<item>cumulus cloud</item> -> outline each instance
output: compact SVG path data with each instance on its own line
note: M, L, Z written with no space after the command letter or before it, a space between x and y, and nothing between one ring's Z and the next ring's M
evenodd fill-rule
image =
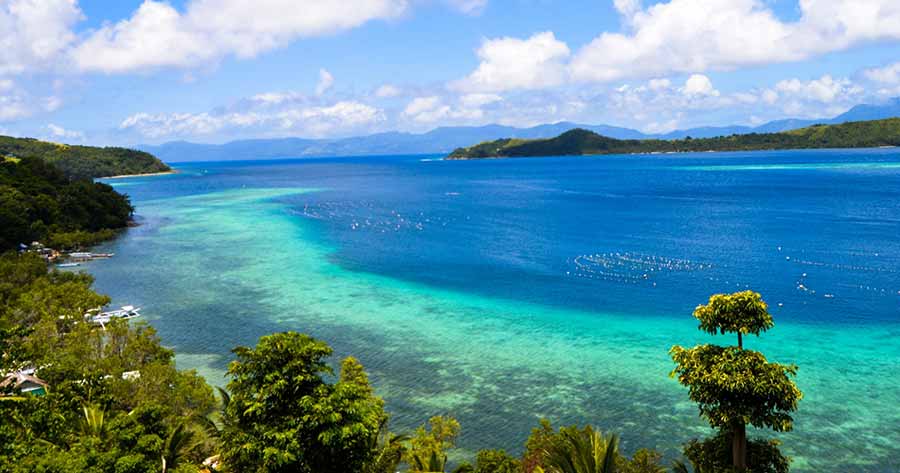
M242 58L254 57L262 52L283 46L297 38L319 36L355 27L372 20L393 18L403 13L407 7L407 0L324 0L304 3L301 8L292 0L259 0L252 2L241 0L190 0L184 12L180 12L167 2L146 0L130 18L102 27L95 31L74 50L73 57L81 70L115 73L163 67L192 67L231 55Z
M364 130L368 126L385 120L384 111L356 101L341 101L328 105L297 104L289 100L257 100L257 106L246 110L232 110L221 113L206 112L200 113L136 113L124 119L118 128L123 131L133 131L147 138L155 139L199 136L249 131L264 133L289 134L300 134L312 136L321 136L329 134ZM251 98L250 103L260 97L283 97L285 94L262 94ZM288 104L284 107L271 108L279 104Z
M431 124L442 121L452 124L458 121L466 123L483 119L485 115L484 107L501 101L503 97L493 94L473 93L454 98L446 98L439 96L430 96L418 97L409 102L402 113L402 117L416 124Z
M628 19L632 18L636 13L640 11L642 7L641 0L613 0L614 6L617 11L621 14Z
M548 31L536 34L525 40L509 37L485 40L477 52L480 62L478 68L465 78L452 84L452 88L465 91L480 92L499 92L511 90L535 89L559 85L565 80L565 70L564 61L570 56L570 50L566 44L556 39L554 34Z
M867 69L863 71L863 75L870 80L882 84L891 85L900 84L900 62L897 62L884 67Z
M625 78L654 76L676 73L692 73L713 70L731 70L739 67L800 60L824 53L841 50L865 42L889 39L900 39L900 3L895 0L799 0L800 19L794 22L783 22L762 0L672 0L641 9L638 1L615 0L616 9L628 17L629 33L604 32L577 52L570 64L570 71L575 79L585 81L613 81Z
M57 125L50 123L46 127L50 134L54 139L71 140L84 140L84 136L83 132L73 130L69 130Z
M30 70L42 69L54 66L60 58L76 38L70 28L83 17L76 0L9 0L0 3L0 75L18 74Z
M689 96L718 96L720 95L719 91L714 88L711 81L707 76L700 74L692 74L687 80L682 90L683 93ZM654 84L650 83L650 87L652 88Z
M826 74L820 78L807 81L796 79L783 80L774 85L775 92L784 97L812 101L829 104L838 101L845 101L861 94L865 91L847 78L836 79Z

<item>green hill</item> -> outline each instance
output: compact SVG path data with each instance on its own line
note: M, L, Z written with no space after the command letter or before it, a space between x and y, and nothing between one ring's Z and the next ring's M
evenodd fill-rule
M778 133L756 133L700 139L687 138L680 140L622 140L610 138L582 129L571 130L554 138L533 140L505 139L481 143L470 147L456 149L446 159L466 159L611 154L767 150L790 149L853 148L863 148L885 146L900 146L900 117L882 120L855 122L834 125L816 125L806 128Z
M55 166L70 178L94 178L121 175L157 173L172 171L167 165L151 154L126 148L112 147L99 147L68 145L41 141L30 138L19 138L0 136L0 157L13 160L31 157L39 158Z

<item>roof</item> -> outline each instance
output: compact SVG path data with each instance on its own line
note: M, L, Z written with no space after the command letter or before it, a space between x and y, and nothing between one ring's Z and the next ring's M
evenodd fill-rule
M11 387L25 391L41 388L45 389L49 387L48 383L30 374L20 371L16 372L10 373L0 382L0 388L7 388Z

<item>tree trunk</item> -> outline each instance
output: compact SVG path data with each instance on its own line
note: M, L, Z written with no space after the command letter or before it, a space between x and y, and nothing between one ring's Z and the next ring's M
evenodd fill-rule
M738 332L738 345L739 349L743 349L742 342L742 333L740 332Z
M733 460L733 465L736 471L746 471L747 467L747 448L746 425L742 423L737 423L733 428L733 442L732 446Z

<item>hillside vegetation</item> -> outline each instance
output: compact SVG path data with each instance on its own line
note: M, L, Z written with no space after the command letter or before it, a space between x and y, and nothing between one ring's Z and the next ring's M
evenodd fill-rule
M620 140L603 136L583 129L571 130L554 138L533 140L505 139L481 143L470 147L457 149L450 154L447 159L472 159L496 157L524 157L611 154L762 150L793 149L850 148L862 148L900 145L900 117L882 120L855 122L833 125L820 125L779 133L756 133L700 139L687 138L679 140Z
M84 179L72 180L54 166L39 158L26 157L0 161L0 252L16 249L19 245L39 241L58 249L69 249L92 244L112 236L115 230L126 226L131 217L133 209L127 196L118 193L109 185Z
M166 172L171 170L167 165L151 154L126 148L110 147L98 147L61 144L41 141L30 138L19 138L0 136L0 154L6 161L30 157L39 158L55 166L70 178L95 178L122 175Z

